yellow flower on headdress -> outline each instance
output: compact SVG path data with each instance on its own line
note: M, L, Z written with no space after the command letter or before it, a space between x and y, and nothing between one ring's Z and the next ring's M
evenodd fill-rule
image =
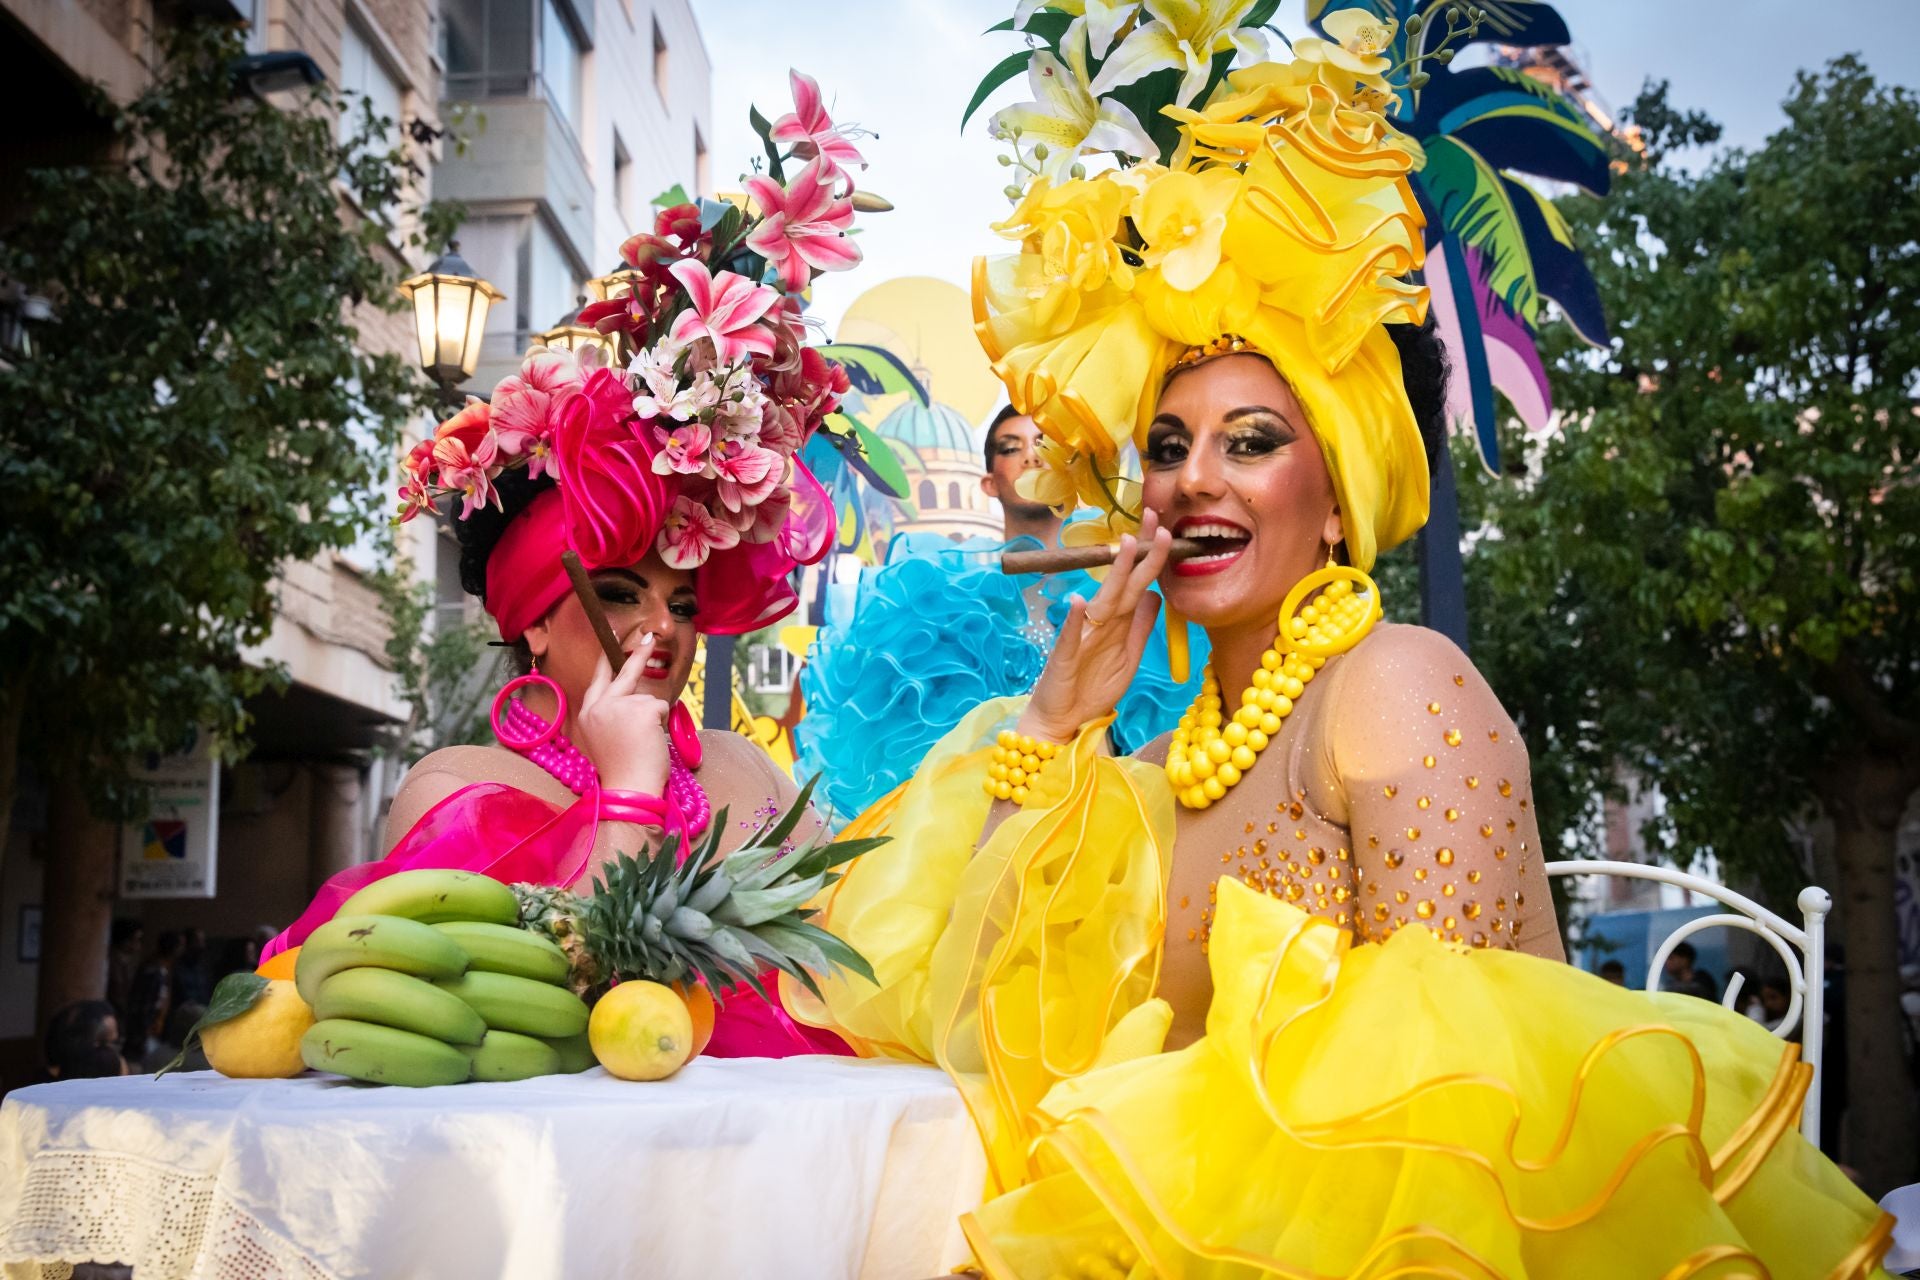
M1326 15L1320 25L1334 39L1330 41L1314 37L1307 37L1294 41L1293 52L1296 59L1311 62L1328 62L1358 76L1382 76L1392 64L1383 52L1391 46L1398 23L1357 8L1340 10Z
M1216 168L1200 172L1170 171L1159 175L1145 188L1134 221L1146 245L1142 254L1145 265L1158 267L1165 282L1176 290L1197 290L1221 263L1221 239L1226 226L1228 210L1239 189L1238 177L1230 169Z
M1136 197L1135 192L1108 173L1089 179L1056 184L1045 178L1036 179L1008 218L992 227L999 235L1022 242L1025 251L1040 256L1042 277L1051 285L1078 291L1096 290L1112 280L1119 288L1130 288L1132 273L1115 238Z
M1315 66L1340 100L1365 111L1383 111L1394 97L1394 88L1384 79L1392 60L1383 53L1390 48L1398 25L1391 17L1378 17L1361 9L1345 9L1325 16L1321 26L1335 38L1331 41L1310 37L1295 41L1294 54L1302 63Z

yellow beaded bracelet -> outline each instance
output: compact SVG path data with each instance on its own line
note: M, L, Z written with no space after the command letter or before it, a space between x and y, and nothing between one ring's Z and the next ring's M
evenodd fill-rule
M1033 799L1042 770L1060 751L1059 745L1004 729L998 734L984 786L985 793L996 799L1007 800L1023 806Z

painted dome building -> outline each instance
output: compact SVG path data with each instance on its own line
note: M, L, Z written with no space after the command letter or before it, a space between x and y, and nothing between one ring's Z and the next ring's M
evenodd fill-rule
M978 536L998 540L1002 535L1002 518L998 505L981 491L982 466L977 432L959 410L938 401L923 405L909 399L884 418L875 431L893 447L909 480L911 505L899 503L892 522L893 532L936 533L956 541Z

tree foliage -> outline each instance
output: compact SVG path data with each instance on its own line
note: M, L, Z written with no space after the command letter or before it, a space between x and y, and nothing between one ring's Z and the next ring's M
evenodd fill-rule
M124 107L98 100L116 139L109 162L29 172L25 216L0 234L0 274L52 299L56 315L36 330L36 355L0 372L0 658L7 712L42 770L82 772L105 801L132 755L175 748L196 724L231 745L245 732L244 701L280 678L241 657L271 629L277 569L348 544L379 524L400 425L423 406L424 381L405 359L364 350L355 318L396 306L393 287L405 268L391 229L409 215L413 175L393 124L323 88L287 111L237 93L230 68L243 51L237 36L197 25L172 36L152 85Z
M1606 771L1617 758L1659 784L1668 802L1664 832L1677 851L1708 850L1742 870L1799 863L1787 825L1821 789L1821 770L1853 750L1915 751L1920 704L1920 623L1914 609L1920 560L1920 492L1909 474L1920 445L1920 108L1905 90L1877 88L1859 62L1842 58L1821 77L1803 76L1786 106L1790 124L1754 154L1728 153L1693 177L1662 160L1672 143L1701 140L1702 120L1672 112L1660 87L1643 96L1634 114L1653 142L1654 163L1627 173L1606 203L1573 197L1564 208L1593 257L1617 340L1600 360L1566 348L1553 369L1567 424L1541 451L1532 481L1484 485L1469 497L1500 532L1472 555L1477 636L1517 689L1567 688L1573 700L1543 699L1535 718L1573 770Z
M1796 831L1813 812L1834 822L1854 1021L1874 1020L1883 1075L1854 1083L1856 1100L1911 1090L1885 1059L1897 1057L1892 910L1893 829L1920 779L1920 488L1913 480L1920 428L1920 106L1908 91L1881 86L1850 56L1799 79L1785 105L1788 124L1756 150L1726 152L1693 174L1676 167L1672 152L1716 136L1710 121L1672 108L1661 85L1648 89L1632 112L1650 144L1602 202L1571 196L1560 204L1589 258L1615 337L1609 350L1590 354L1562 335L1552 372L1562 428L1537 450L1529 479L1478 483L1463 471L1465 528L1487 527L1467 561L1476 654L1528 733L1544 832L1598 841L1589 798L1623 767L1657 785L1665 803L1650 833L1682 864L1709 850L1730 873L1801 885L1809 873ZM1902 1176L1892 1156L1854 1152L1873 1180ZM1856 1072L1870 1043L1850 1035ZM1895 1143L1911 1139L1889 1115Z

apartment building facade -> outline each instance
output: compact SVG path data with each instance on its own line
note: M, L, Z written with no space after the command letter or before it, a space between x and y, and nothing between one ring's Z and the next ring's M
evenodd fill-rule
M694 194L715 194L707 148L712 131L711 64L688 0L441 0L446 118L461 144L447 149L434 175L436 197L462 202L468 213L459 238L463 257L509 296L491 315L475 387L485 387L514 368L533 334L552 327L576 309L587 281L612 269L624 239L651 226L653 197L677 184Z
M283 664L293 680L287 692L254 700L254 754L243 763L218 770L216 897L117 897L113 915L140 922L150 947L163 930L204 929L216 953L260 926L283 926L303 907L318 880L376 851L377 827L396 772L376 749L408 712L384 654L390 628L368 575L376 565L370 548L358 548L281 568L275 628L248 660ZM172 22L207 21L244 24L249 52L296 51L307 54L332 86L362 94L400 130L410 120L437 127L441 97L436 14L423 0L0 0L0 50L7 72L0 93L11 119L45 121L44 127L10 129L0 143L0 171L104 159L112 142L81 88L96 83L117 101L128 101L145 87L163 35ZM15 1084L34 1055L39 910L49 849L44 791L28 776L0 860L0 1078ZM354 317L366 348L418 360L410 317L365 307ZM425 528L410 547L417 567L432 575L438 540ZM396 233L389 245L396 279L421 265ZM430 180L433 155L407 134L417 169ZM101 834L129 857L123 833Z

